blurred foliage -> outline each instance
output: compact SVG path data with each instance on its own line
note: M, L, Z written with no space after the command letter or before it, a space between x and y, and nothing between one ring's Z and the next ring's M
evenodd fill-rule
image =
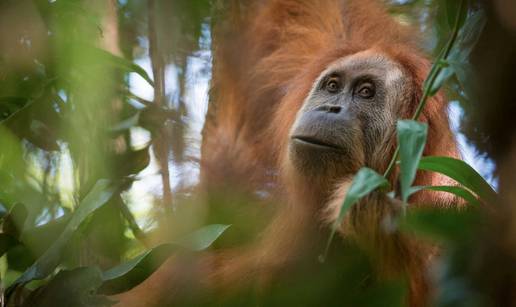
M199 141L190 111L199 107L187 90L199 86L193 72L196 68L208 80L211 67L211 27L219 2L206 0L122 0L116 1L86 0L1 0L0 6L0 273L3 303L10 306L103 306L111 304L105 295L135 286L156 269L172 252L187 250L194 253L209 247L228 227L223 224L234 224L217 247L233 244L263 226L255 214L228 213L227 205L211 212L197 205L189 193L197 180L187 180L197 173L188 169L197 167ZM268 296L260 297L254 288L226 301L213 300L213 293L184 294L185 304L248 305L253 301L266 306L283 305L287 301L303 305L403 306L407 288L404 280L383 282L371 279L372 268L367 255L349 241L331 250L324 264L314 264L312 257L296 272L284 276L274 284ZM456 25L461 29L448 57L435 62L440 74L429 86L432 94L445 84L453 98L467 104L471 92L469 55L482 28L482 15L477 4L472 2L461 8L458 1L416 1L389 1L391 12L402 22L413 24L428 38L424 47L438 59ZM410 211L401 224L402 229L441 242L449 247L442 260L439 306L481 306L484 301L464 276L470 246L481 226L478 206L462 212ZM421 158L421 149L426 137L426 128L415 122L400 123L402 195L404 201L417 189L438 189L456 194L476 204L491 201L496 196L488 184L467 165L441 158ZM451 176L465 187L411 187L417 167ZM356 200L385 183L378 174L366 169L354 182L356 193L349 193L342 215ZM156 192L147 190L146 213L137 210L142 205L135 186L149 178L159 178ZM141 97L134 91L141 87L150 89L151 97ZM166 89L159 91L156 77L165 79ZM172 189L173 198L165 201L165 187ZM239 207L238 196L233 195L230 208ZM213 202L229 201L227 196Z

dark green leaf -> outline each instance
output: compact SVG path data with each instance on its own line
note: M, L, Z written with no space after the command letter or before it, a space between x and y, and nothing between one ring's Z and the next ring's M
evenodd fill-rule
M496 193L493 189L473 168L463 161L449 157L437 157L434 156L430 157L423 157L420 162L419 169L443 174L453 179L463 186L472 191L482 199L488 202L493 201L496 197Z
M400 159L400 180L402 201L406 203L411 193L411 189L410 188L415 178L418 165L422 155L426 142L428 126L427 125L416 121L408 120L400 120L397 124L398 143L400 147L400 151L399 155Z
M99 180L88 194L87 194L73 214L71 220L65 228L63 232L47 251L29 268L15 282L11 287L12 288L17 285L26 283L32 280L44 278L54 271L61 259L63 248L83 221L93 212L106 203L112 196L114 192L114 189L108 180Z
M154 86L154 83L150 77L144 69L138 65L124 58L115 55L109 52L102 49L86 45L84 45L90 55L106 60L110 63L117 68L121 69L122 71L130 73L131 72L137 73L139 75L151 85Z
M152 132L159 131L165 125L166 121L172 118L177 117L177 111L173 110L169 110L159 107L155 105L152 105L142 109L141 114L139 118L139 126L140 126Z
M171 244L163 244L149 250L126 262L112 268L103 273L102 277L104 282L100 292L106 294L112 294L128 290L140 283L153 273L171 254L179 248L177 245Z
M134 258L127 262L121 264L103 273L103 278L106 282L103 287L104 291L110 292L114 292L126 290L138 284L146 278L176 250L185 248L192 251L199 251L208 248L215 240L219 238L222 233L231 225L222 225L217 224L204 227L188 235L176 243L170 244L163 244L149 250Z
M23 306L42 306L40 307L69 306L85 307L94 306L111 306L116 302L108 300L106 297L99 296L95 294L102 283L102 273L98 268L92 267L84 267L68 271L61 271L47 284L32 292L24 302Z
M141 149L132 151L128 151L116 157L116 172L118 176L125 176L138 173L144 169L149 165L150 161L149 145Z
M0 257L4 255L4 253L11 249L13 247L18 245L19 243L17 239L11 235L4 233L0 233Z
M231 225L213 224L204 227L188 235L176 243L179 245L191 250L196 251L200 251L206 249L213 244L213 242L219 238Z
M453 29L454 26L456 22L457 17L460 13L459 20L459 27L463 24L465 19L467 10L467 6L463 6L462 11L458 11L461 9L460 4L461 1L449 1L446 0L441 4L445 4L446 16L448 27L449 30Z
M19 244L11 247L6 254L7 258L7 262L10 270L14 270L20 272L24 271L33 264L36 258L33 256L31 251L28 247L24 245ZM8 286L14 282L15 280L12 279L10 284L5 285ZM18 277L22 275L18 274Z
M4 121L17 112L22 109L29 104L29 98L23 97L0 97L0 122Z
M24 229L22 234L20 240L24 245L29 247L32 254L36 257L41 256L59 237L70 220L72 214L66 214L66 215L50 221L48 223L38 226Z
M27 208L21 203L16 203L11 209L7 216L4 219L2 226L2 232L10 235L18 239L23 231L25 222L27 218L28 214Z

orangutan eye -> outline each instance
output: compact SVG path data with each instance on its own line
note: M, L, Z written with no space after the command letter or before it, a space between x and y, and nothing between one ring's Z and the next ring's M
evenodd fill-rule
M326 82L325 89L330 93L336 93L341 89L340 80L336 77L332 77Z
M374 97L375 95L375 87L373 83L369 82L364 82L360 84L359 85L356 89L355 93L360 97L364 99L370 99Z

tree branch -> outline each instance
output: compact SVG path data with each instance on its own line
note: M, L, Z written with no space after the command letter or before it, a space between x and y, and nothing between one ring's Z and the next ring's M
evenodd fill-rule
M165 62L159 49L156 25L156 0L148 0L148 27L149 31L148 35L149 39L149 55L151 60L154 80L155 85L154 90L154 102L156 106L161 107L163 106L165 98ZM164 125L158 133L155 139L154 147L157 160L160 166L163 189L163 194L162 205L165 212L168 213L172 205L172 193L170 185L170 175L168 163L169 145L166 125Z

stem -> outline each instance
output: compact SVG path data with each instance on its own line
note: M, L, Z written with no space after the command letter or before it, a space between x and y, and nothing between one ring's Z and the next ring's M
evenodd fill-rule
M162 56L159 50L156 23L156 18L155 14L156 10L155 0L148 0L148 4L149 54L151 61L155 86L154 87L154 104L158 107L162 107L165 99L165 64ZM168 159L169 147L166 126L163 126L158 133L154 144L156 157L160 166L163 189L163 198L162 203L165 213L169 213L172 203L172 193L170 185L170 174L168 164Z
M127 206L123 201L124 200L119 199L119 204L121 212L124 217L128 223L129 227L133 233L136 239L140 241L145 247L149 248L152 246L151 245L146 235L141 229L137 223L136 220Z
M390 161L386 171L385 172L383 176L385 177L383 178L387 178L390 174L396 162L397 158L399 154L400 148L401 147L397 146L393 155L393 156Z
M455 21L451 36L447 43L445 47L432 67L427 79L424 83L424 90L423 95L413 116L411 120L417 120L419 117L427 101L431 96L431 90L438 76L442 69L442 62L446 61L457 38L459 30L460 20L463 9L466 0L461 0L458 12ZM386 171L383 176L386 178L390 175L394 168L399 152L399 145L397 145L396 149Z

